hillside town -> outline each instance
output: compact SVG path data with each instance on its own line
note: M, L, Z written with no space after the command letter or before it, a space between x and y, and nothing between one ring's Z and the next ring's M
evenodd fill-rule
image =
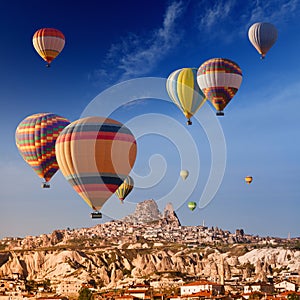
M0 242L0 300L27 299L88 299L142 299L258 299L268 300L300 299L300 238L287 239L272 237L262 237L246 234L243 229L237 229L234 233L214 227L209 228L204 224L197 226L182 226L170 203L161 215L154 200L147 200L138 204L135 212L122 220L112 221L89 228L55 230L51 233L38 236L10 237L3 238Z

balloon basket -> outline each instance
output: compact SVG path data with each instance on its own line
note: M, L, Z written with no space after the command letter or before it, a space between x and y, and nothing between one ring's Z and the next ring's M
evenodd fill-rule
M192 125L192 121L190 119L187 121L187 125Z
M100 212L92 212L91 214L91 218L95 219L96 218L102 218L102 213Z
M50 184L45 182L45 183L42 184L42 188L50 188Z
M224 116L224 112L220 112L222 111L218 112L217 111L216 116Z

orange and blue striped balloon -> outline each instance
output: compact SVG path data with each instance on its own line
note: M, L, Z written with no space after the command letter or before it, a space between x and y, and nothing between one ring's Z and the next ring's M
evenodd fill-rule
M119 122L110 118L94 117L86 117L73 122L62 131L56 142L56 153L57 159L60 169L67 180L74 189L91 208L97 211L100 210L106 201L119 187L130 172L135 162L137 152L136 141L132 133L126 126Z
M71 122L67 119L52 113L39 113L27 117L17 127L15 135L16 144L21 155L26 162L30 165L40 178L43 178L47 182L49 181L59 168L56 160L55 149L55 142L61 131Z

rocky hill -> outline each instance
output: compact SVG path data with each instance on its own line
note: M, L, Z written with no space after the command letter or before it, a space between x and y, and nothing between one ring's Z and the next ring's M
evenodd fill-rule
M265 281L268 276L279 277L288 272L295 272L300 274L300 249L298 240L290 241L267 238L260 238L247 235L240 229L233 233L216 228L209 228L201 226L181 226L172 206L168 205L161 215L154 200L148 200L137 205L135 213L120 221L114 221L103 224L99 224L91 228L56 230L52 234L35 237L28 236L23 239L2 239L2 246L5 250L0 251L0 278L11 278L15 276L29 280L43 281L47 277L52 283L70 280L75 280L83 282L92 281L98 286L112 287L125 285L138 279L169 280L191 279L200 277L222 282L236 276L243 280L249 279Z
M146 200L137 204L135 211L132 215L127 216L121 221L129 223L138 224L149 223L155 221L159 221L166 224L170 224L174 226L180 226L180 222L175 212L171 203L168 203L165 208L163 214L161 214L156 203L153 199L149 199L151 200Z
M127 222L135 224L148 223L153 221L157 221L163 218L162 217L162 216L155 201L152 199L148 200L146 200L137 204L136 207L135 211L133 214L126 216L122 221Z

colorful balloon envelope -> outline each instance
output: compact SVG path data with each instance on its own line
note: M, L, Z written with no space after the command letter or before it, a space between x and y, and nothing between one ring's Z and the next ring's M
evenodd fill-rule
M197 81L200 88L208 99L216 109L219 116L224 115L223 110L234 96L238 90L241 84L242 80L242 72L239 66L234 62L228 59L220 58L213 58L203 63L199 68L197 74Z
M134 182L132 178L128 175L125 179L124 181L119 187L116 191L116 194L121 201L123 204L123 202L128 195L129 195L132 190L134 186Z
M65 43L65 38L64 34L60 31L56 29L52 28L44 28L37 30L33 36L32 42L34 47L37 52L47 63L47 67L49 67L52 61L60 54L64 47Z
M277 40L278 34L276 27L272 24L270 23L260 22L254 24L249 28L248 33L248 37L251 43L255 48L261 56L261 59L264 59L267 53Z
M42 187L49 187L49 184L46 184L52 177L56 173L59 168L56 158L55 151L55 143L61 131L71 122L67 119L52 113L39 113L26 117L18 126L15 135L16 144L20 153L25 161L30 165L40 178L43 178L45 182Z
M197 204L196 206L196 202L188 202L188 208L192 211L196 208Z
M170 74L168 78L166 83L166 87L168 94L171 99L179 108L183 113L188 120L186 124L191 125L192 123L190 118L199 110L206 100L206 99L203 93L199 88L197 81L197 68L184 68L175 71Z
M94 211L98 211L123 182L130 172L135 162L137 150L136 141L132 133L126 126L119 122L110 118L94 117L86 117L73 122L62 131L57 140L56 145L56 155L59 166L64 176L74 189L82 198Z
M189 175L189 172L186 170L181 170L180 173L181 178L184 180L186 180Z
M251 176L247 176L245 177L245 181L248 185L249 184L253 181L253 177Z

